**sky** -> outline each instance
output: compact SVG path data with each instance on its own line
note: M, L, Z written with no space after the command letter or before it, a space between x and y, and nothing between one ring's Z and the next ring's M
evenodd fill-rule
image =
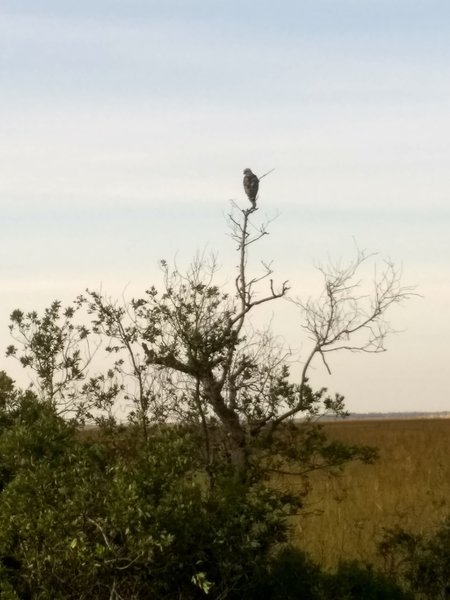
M237 254L225 227L231 200L246 208L241 171L248 166L259 175L275 170L261 181L258 220L271 219L270 233L254 251L252 267L260 260L273 260L274 278L289 279L293 297L305 297L319 289L314 265L331 258L350 260L357 246L391 259L402 268L404 284L415 286L420 295L393 310L389 318L397 332L387 340L387 352L377 356L348 354L333 357L331 376L317 363L312 381L345 395L349 411L450 411L448 384L448 341L450 337L450 166L450 4L445 0L299 0L262 1L162 0L80 0L72 3L55 0L0 0L0 332L4 348L9 344L8 320L12 309L41 310L56 298L68 303L87 287L119 296L139 294L161 279L157 261L163 258L187 265L197 251L216 251L223 266L222 281L232 281ZM296 309L286 302L265 316L304 360L309 347ZM0 366L21 381L16 365L0 352Z

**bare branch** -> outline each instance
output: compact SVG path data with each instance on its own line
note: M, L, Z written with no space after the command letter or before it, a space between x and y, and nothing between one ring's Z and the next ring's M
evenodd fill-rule
M275 168L272 168L271 170L264 174L260 176L259 175L259 180L260 180L270 174L275 171Z

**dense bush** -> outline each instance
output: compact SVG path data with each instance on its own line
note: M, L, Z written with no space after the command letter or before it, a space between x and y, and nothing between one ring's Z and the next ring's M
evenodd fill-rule
M202 451L195 429L172 425L152 427L144 438L142 430L135 426L81 432L57 415L51 405L41 402L31 393L22 394L14 389L11 380L2 376L0 446L2 485L0 497L0 596L6 599L99 599L182 598L188 600L202 597L235 599L256 597L316 600L331 598L359 598L359 590L382 586L374 574L352 568L333 577L325 574L302 553L289 547L276 554L276 547L287 538L286 516L295 505L295 500L284 492L273 489L254 470L251 482L239 483L227 469L217 470L213 481L204 473ZM364 598L402 598L383 595L380 591Z
M380 551L386 561L386 569L422 598L429 600L445 600L450 599L450 516L442 524L433 531L420 535L411 533L401 528L387 531L384 539L380 545Z
M252 587L255 577L265 570L274 544L285 539L286 496L258 482L240 487L225 473L216 477L213 488L199 468L199 447L194 434L179 427L154 428L145 441L138 429L128 428L114 437L114 445L103 439L100 431L86 440L47 406L29 397L20 399L13 413L8 413L8 424L0 430L0 454L2 458L3 490L0 496L0 574L2 597L51 599L64 598L194 598L204 596L208 590L210 597L240 598Z
M319 567L314 563L302 552L296 548L288 546L283 548L274 556L269 568L265 575L265 580L260 583L259 595L254 596L261 598L266 597L272 600L325 600L324 575Z
M238 482L224 463L212 480L204 470L204 459L196 428L171 425L150 427L144 436L142 428L133 425L81 431L57 415L53 406L39 400L32 392L20 393L6 375L0 372L0 597L6 600L29 599L99 599L182 598L188 600L207 596L212 599L325 600L406 600L414 596L402 591L394 579L425 599L435 600L449 598L450 546L450 521L432 535L420 537L398 530L387 535L381 547L388 567L384 575L361 563L343 563L334 574L326 573L299 550L286 545L288 513L296 506L296 499L268 485L261 473L254 469L251 481Z
M334 574L325 572L304 553L296 548L288 546L281 549L273 558L257 593L254 598L268 598L272 600L412 600L412 596L408 593L403 591L393 578L376 571L371 566L355 562L342 563Z
M353 561L341 564L335 574L329 578L328 591L329 600L412 600L412 596L403 590L393 578L376 571L370 566Z

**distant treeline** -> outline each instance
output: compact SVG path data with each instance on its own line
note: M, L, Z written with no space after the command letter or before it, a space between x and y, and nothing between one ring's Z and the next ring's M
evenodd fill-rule
M450 418L450 411L442 411L440 412L397 412L381 413L377 412L361 413L350 413L347 419L356 420L375 420L384 419L388 420L393 419L399 420L403 419L444 418ZM340 420L342 418L331 415L326 415L321 418L321 420L332 421Z

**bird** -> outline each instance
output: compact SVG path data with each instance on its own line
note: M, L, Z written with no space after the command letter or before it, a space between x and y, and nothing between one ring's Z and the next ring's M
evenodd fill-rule
M243 184L245 192L249 199L251 203L253 208L256 208L256 201L259 185L259 179L249 168L245 168L243 172L244 176L243 180Z

